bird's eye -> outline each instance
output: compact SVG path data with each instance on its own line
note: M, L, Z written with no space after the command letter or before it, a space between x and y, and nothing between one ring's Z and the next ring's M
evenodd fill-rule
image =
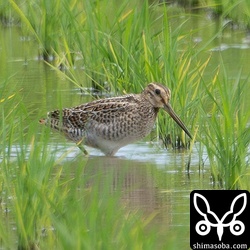
M155 89L155 93L158 95L160 95L161 92L160 89Z

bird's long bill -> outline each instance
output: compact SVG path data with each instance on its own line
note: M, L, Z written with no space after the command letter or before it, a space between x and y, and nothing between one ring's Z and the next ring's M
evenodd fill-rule
M168 103L164 105L164 109L173 119L185 132L192 140L192 136L185 125L184 124L174 111L169 103Z

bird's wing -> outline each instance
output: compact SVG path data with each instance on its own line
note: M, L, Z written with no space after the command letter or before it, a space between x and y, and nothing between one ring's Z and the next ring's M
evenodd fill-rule
M48 114L49 119L61 120L63 125L67 127L72 127L82 129L84 129L85 125L90 121L96 122L100 124L103 123L108 123L112 120L119 119L120 117L125 115L125 113L130 111L131 114L132 115L131 111L136 108L138 100L132 96L129 95L122 98L116 97L118 98L111 98L103 99L88 103L84 104L71 108L66 108L61 111L57 110L53 111Z

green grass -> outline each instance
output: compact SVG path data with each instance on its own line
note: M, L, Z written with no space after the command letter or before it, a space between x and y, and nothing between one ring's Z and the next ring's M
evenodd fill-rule
M89 160L80 155L81 160L72 158L68 161L66 157L70 150L60 157L56 155L58 151L50 143L49 130L38 127L37 121L30 121L29 128L25 126L30 115L23 105L20 97L17 92L13 97L13 90L7 83L5 92L6 98L2 99L0 107L2 112L1 137L2 146L1 151L1 173L0 178L1 188L0 193L1 197L0 230L1 247L5 249L116 249L164 249L169 246L176 245L176 233L169 232L166 240L166 231L159 233L159 227L152 222L157 214L156 212L143 213L134 209L128 209L124 197L125 193L134 191L127 189L126 177L129 173L131 166L109 166L105 174L105 168L90 164ZM152 175L157 175L158 181L165 183L164 177L155 169L142 167L145 173L154 182ZM16 109L10 108L17 102Z
M135 167L125 164L118 166L95 164L80 154L77 158L66 159L70 151L70 147L60 158L57 154L61 152L51 141L50 131L40 126L37 122L40 116L39 112L35 115L29 111L31 107L24 105L22 93L18 91L18 84L14 85L8 79L1 83L0 109L2 115L0 131L1 144L0 155L0 203L1 207L0 218L0 247L6 249L165 249L166 247L179 245L175 234L168 232L153 222L158 212L143 212L133 207L128 209L126 194L139 187L140 182L131 184L130 190L127 186ZM152 171L156 171L159 179L165 177L149 166L143 166L139 179L142 174L151 179ZM166 241L166 233L169 237Z
M242 28L249 29L250 25L249 16L250 18L250 5L249 1L245 0L239 0L241 1L234 0L230 1L224 0L208 0L205 7L209 7L217 16L221 17L222 21L225 20L225 25L229 25L233 28L241 27Z
M247 89L247 83L248 79L242 80L240 74L233 79L228 79L225 69L221 68L224 73L222 77L216 76L209 86L205 86L208 98L212 103L210 110L207 113L207 107L201 102L200 104L204 113L204 123L201 129L204 131L202 141L206 147L212 172L213 180L214 182L227 189L249 189L249 154L250 132L248 124L250 115L249 108L244 104L248 94Z
M0 15L11 16L21 24L20 33L31 37L39 46L39 53L54 72L66 78L78 87L92 87L114 95L123 93L134 92L138 93L148 82L155 81L164 83L173 90L171 103L175 110L189 127L202 152L207 152L214 185L220 188L231 189L250 189L249 151L250 133L248 124L250 115L246 102L248 91L248 79L242 81L241 71L234 79L230 79L222 61L221 68L210 73L211 80L205 77L210 60L209 53L204 59L200 55L214 38L222 32L223 26L205 45L198 47L192 43L184 43L199 31L185 31L185 18L173 30L171 21L176 17L166 5L150 4L146 1L139 2L127 1L118 4L117 1L95 1L41 0L39 6L37 1L31 0L24 3L10 0L1 10ZM157 225L153 223L155 216L154 212L145 215L139 211L126 209L125 203L121 202L123 195L123 178L116 178L116 169L112 169L107 177L103 171L90 172L87 158L67 159L68 150L59 158L57 150L50 143L49 129L39 127L38 120L43 114L31 112L31 108L24 102L20 86L10 86L8 77L0 81L0 107L1 111L0 134L1 141L0 184L0 201L2 209L0 216L0 243L3 248L33 249L37 247L43 249L175 249L178 245L176 233L162 232L158 235ZM161 140L166 148L187 148L192 161L192 148L195 144L187 139L181 130L162 112L159 117L156 129L152 135L152 140ZM151 176L151 172L147 173L163 190L167 182L162 172L154 169L157 181ZM120 176L125 176L131 166L123 166ZM235 8L227 7L224 16L238 7L235 3ZM61 86L56 84L55 91ZM117 179L116 187L112 184ZM247 3L241 0L240 4Z
M1 150L0 177L1 215L0 231L1 247L8 249L90 249L150 249L159 247L159 238L156 233L154 225L148 226L154 218L154 214L144 215L135 210L127 210L126 202L122 200L124 179L131 167L125 165L119 169L119 176L116 167L108 171L108 176L101 168L94 170L95 166L88 163L88 159L80 155L80 159L66 160L67 152L60 157L56 155L58 151L49 143L50 133L48 129L40 127L37 120L30 120L31 115L23 105L22 98L19 93L12 93L16 86L11 86L6 82L2 88L5 98L1 97L0 105L2 117L1 121ZM160 245L168 244L162 239ZM30 124L27 128L25 124Z
M221 141L216 136L222 135L230 138L232 144L237 145L237 139L231 138L229 134L233 131L237 117L228 117L229 110L220 110L222 116L226 117L226 125L231 124L227 130L218 132L212 130L221 124L215 119L205 120L206 114L209 110L219 112L215 109L233 98L230 92L221 100L222 104L213 98L214 93L220 92L222 98L225 85L227 72L222 73L225 77L222 87L218 90L216 72L212 77L217 82L208 87L208 82L204 83L204 75L211 56L201 60L199 55L223 31L223 25L213 37L203 46L199 48L182 42L190 38L189 31L184 32L186 19L172 30L170 23L175 14L170 11L167 5L149 4L148 2L138 3L127 1L122 4L118 4L114 1L71 1L59 0L54 2L43 0L39 6L36 1L29 0L26 5L11 1L9 7L13 9L20 19L22 24L22 32L32 35L39 44L44 58L48 60L50 56L56 59L49 63L51 67L72 81L78 87L82 86L82 75L84 75L84 86L91 86L100 90L115 93L139 92L148 82L155 81L166 83L174 92L171 102L173 107L184 121L190 127L194 134L198 133L197 139L202 141L209 152L215 153L212 144ZM166 119L165 113L159 116L156 132L156 139L161 139L165 147L178 148L187 148L190 144L182 131L177 128L170 119ZM211 164L213 173L215 168L219 173L213 176L219 176L220 184L226 178L226 187L234 188L238 174L232 174L230 169L225 171L222 165L235 165L232 161L234 156L225 155L221 158L221 163ZM241 5L245 6L245 15L248 11L247 1L234 2L222 1L215 1L204 6L210 8L223 6L222 18L234 14ZM242 160L247 152L243 152L244 144L246 149L249 141L246 135L240 152ZM247 125L248 115L245 120L241 122L238 136L242 138L243 128ZM84 67L82 74L75 70L73 66ZM225 146L223 139L217 151L222 152ZM199 129L205 124L209 123L204 131ZM243 103L238 104L238 110L242 109ZM204 136L211 139L211 142L204 140ZM62 73L58 68L68 69ZM201 103L204 110L198 108ZM208 157L213 163L213 156ZM195 29L190 33L195 34Z

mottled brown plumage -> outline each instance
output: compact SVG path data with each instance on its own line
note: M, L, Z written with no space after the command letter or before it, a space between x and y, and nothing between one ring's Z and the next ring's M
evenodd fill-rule
M40 123L45 124L63 133L69 139L80 145L84 144L99 149L107 155L113 155L122 147L128 144L141 139L151 132L155 122L159 109L162 108L170 114L170 115L187 134L191 139L191 135L185 126L172 109L169 103L171 93L168 88L158 83L150 83L141 94L131 94L118 97L107 98L98 100L71 108L66 108L61 111L57 110L48 113L48 119L40 119Z

